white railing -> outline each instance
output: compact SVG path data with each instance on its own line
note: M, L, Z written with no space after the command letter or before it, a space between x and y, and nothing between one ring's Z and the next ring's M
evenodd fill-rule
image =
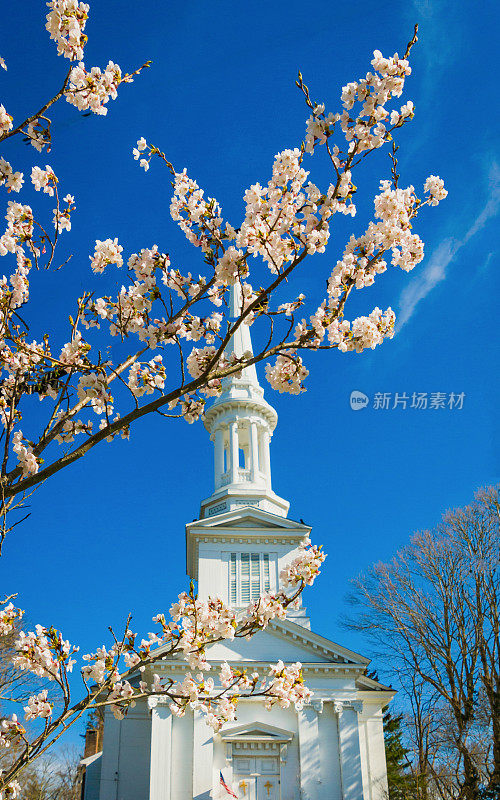
M249 469L238 468L238 482L251 482L251 473ZM221 486L228 485L231 481L231 474L227 472L221 476Z

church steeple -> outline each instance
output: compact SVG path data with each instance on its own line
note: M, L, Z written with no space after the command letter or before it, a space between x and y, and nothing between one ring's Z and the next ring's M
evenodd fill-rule
M209 517L244 506L255 506L285 518L290 504L272 492L270 454L270 440L277 421L277 414L264 398L264 392L258 380L255 364L242 369L240 377L232 375L222 380L222 392L206 412L204 423L214 445L214 491L211 496L202 502L200 518ZM226 352L229 357L233 352L238 356L253 352L249 327L243 322L229 341ZM234 285L230 291L230 317L235 320L240 314L239 285Z

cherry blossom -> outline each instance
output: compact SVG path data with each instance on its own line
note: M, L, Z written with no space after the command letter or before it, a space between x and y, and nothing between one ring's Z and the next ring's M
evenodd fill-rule
M314 581L320 571L320 567L326 557L322 551L320 546L312 545L309 539L305 538L299 546L299 553L292 562L281 570L280 575L280 580L285 588L296 586L300 581L307 585L311 585Z
M216 353L216 348L213 346L208 346L202 349L193 348L186 361L186 365L189 372L194 378L199 377L205 370L208 364L214 357Z
M20 192L24 182L23 177L23 173L14 171L11 166L12 165L0 156L0 185L5 184L8 191Z
M112 690L108 696L108 701L115 701L110 703L110 709L116 719L123 719L128 708L133 708L135 705L134 697L135 695L134 690L128 681L117 681L114 685Z
M113 399L108 387L106 378L102 375L98 373L91 372L80 377L77 389L77 392L80 399L88 399L96 414L111 413L113 409L112 403Z
M146 149L147 145L146 139L142 136L137 142L136 149L133 150L134 158L138 159L140 155L140 153Z
M5 718L0 721L0 748L8 748L13 744L17 744L20 737L25 735L26 732L24 727L18 722L17 714L12 714L11 718Z
M118 244L118 239L116 238L113 240L109 238L103 241L96 240L96 245L94 255L90 257L92 270L97 273L102 273L108 264L115 264L120 268L123 264L123 259L121 255L123 247Z
M265 706L270 710L276 701L281 708L287 708L293 704L297 710L303 709L304 704L311 699L313 693L304 686L301 669L302 665L298 662L286 666L281 660L275 665L270 667L269 674L272 680L270 691L270 696L265 699Z
M0 255L5 255L9 253L19 254L21 245L28 243L33 251L31 243L33 235L34 220L32 210L30 206L21 204L14 201L8 201L6 218L7 222L7 227L5 232L0 239Z
M0 636L5 636L13 631L16 621L22 618L23 612L19 609L15 608L12 602L9 603L0 608Z
M39 677L60 682L61 670L70 672L76 662L72 657L79 649L72 646L69 641L64 640L61 633L52 628L48 629L38 624L33 632L27 632L21 631L15 641L15 647L17 654L12 660L14 665L22 670L28 671Z
M29 698L27 706L24 707L26 721L38 718L46 718L51 717L53 705L47 701L47 690L43 690L42 692Z
M224 723L235 719L238 699L243 696L262 696L268 708L277 703L283 707L293 704L299 709L311 694L304 686L300 663L285 666L281 661L270 667L266 675L235 668L224 661L216 678L205 675L212 669L204 651L209 644L223 639L230 640L265 628L272 618L284 618L286 607L295 602L305 585L312 583L325 557L321 550L304 540L292 565L281 574L284 584L292 594L265 595L253 603L239 616L219 598L199 599L192 590L181 593L170 609L169 622L164 614L158 614L152 619L159 627L159 632L151 632L139 642L137 635L127 627L121 639L116 637L112 645L98 647L95 652L83 655L81 673L89 694L87 707L92 708L94 702L107 704L117 719L122 719L138 698L156 694L167 696L173 713L181 717L188 708L198 708L204 713L208 725L217 732ZM73 668L78 648L72 646L57 630L37 625L34 632L20 631L15 641L16 655L13 662L16 666L37 676L57 681L66 692L67 675ZM144 670L165 655L181 654L189 668L180 682L175 683L154 673L148 678ZM46 689L30 697L24 709L26 720L54 718L54 710ZM26 733L15 716L3 723L0 732L0 744L5 747ZM10 629L19 612L10 604L4 606L2 620L6 634ZM131 678L138 673L145 675L138 683Z
M50 35L50 38L56 42L58 54L71 60L83 58L83 49L87 39L84 31L90 8L88 4L78 2L78 0L51 0L47 4L50 10L47 16L46 28Z
M266 377L272 387L281 393L299 394L305 390L303 383L309 372L303 363L301 357L289 351L277 357L275 363L266 365Z
M429 205L435 206L449 194L444 188L444 181L437 176L431 175L427 179L424 185L424 192L428 192L430 196L429 201Z
M10 131L13 127L13 117L8 114L4 106L0 103L0 134Z
M81 111L89 110L98 115L106 115L108 110L106 105L110 99L116 99L118 86L122 82L130 82L134 79L129 75L123 76L120 67L111 61L109 61L103 73L99 67L93 67L88 71L83 61L71 70L69 87L65 95L67 101Z
M33 451L31 445L27 444L28 445L23 444L23 436L22 431L16 431L13 436L13 445L12 449L17 456L20 465L22 469L23 475L29 475L38 473L39 465Z
M128 386L136 397L140 397L146 394L152 394L157 389L164 389L166 374L162 361L162 357L159 353L151 361L146 364L142 364L137 362L131 367L128 380Z
M54 194L54 189L58 181L52 169L48 164L44 170L36 166L32 167L31 180L34 186L37 191L43 190L43 192L53 196Z
M133 149L132 153L135 160L139 160L140 159L139 163L142 168L146 171L148 171L150 164L150 158L140 157L142 156L147 146L146 138L142 137L137 141L137 146Z

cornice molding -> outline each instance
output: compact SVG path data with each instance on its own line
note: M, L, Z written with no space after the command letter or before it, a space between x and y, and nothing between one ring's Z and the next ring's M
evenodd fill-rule
M208 535L206 533L200 534L191 533L191 537L196 544L212 542L229 543L243 543L248 542L264 544L296 544L304 538L303 534L292 536L288 533L284 536L279 537L260 534L252 535L251 529L247 532L242 532L246 529L238 529L238 535L234 532L228 533L219 532Z
M270 434L275 429L277 422L277 412L267 402L264 398L234 397L230 397L221 399L206 411L204 417L204 426L210 434L215 430L219 421L229 412L241 413L242 418L246 420L250 418L251 414L255 414L259 421L265 420L270 429Z
M311 675L328 674L345 674L351 676L353 672L359 671L364 665L350 664L342 664L334 662L302 662L302 669L305 674ZM209 663L213 665L215 671L226 661L233 667L240 669L248 668L250 665L254 671L267 675L270 663L269 660L261 661L252 661L240 659L228 661L227 659L221 660L208 659ZM153 666L157 672L180 673L192 671L186 661L170 661L164 659Z
M315 697L304 706L311 708L318 714L323 714L325 703L333 703L333 710L340 717L346 709L352 709L358 714L363 714L363 701L356 697L352 698L340 698L333 696L330 692L315 693ZM151 711L159 705L165 706L169 704L170 700L166 696L160 695L152 695L147 698L148 709ZM226 739L232 738L240 735L242 731L252 727L251 723L234 727L222 732L221 738ZM281 730L270 726L262 726L262 732L269 735L269 731L276 731ZM242 697L241 700L249 700L263 702L263 698L259 697ZM291 739L293 734L286 738Z

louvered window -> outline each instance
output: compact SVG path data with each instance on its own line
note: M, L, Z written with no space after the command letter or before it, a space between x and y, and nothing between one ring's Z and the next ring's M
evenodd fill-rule
M268 553L231 553L229 559L229 599L231 605L240 607L246 605L251 601L257 600L262 593L270 591L270 565Z
M237 557L235 553L231 553L230 560L230 601L231 605L235 605L237 600L237 590L236 583Z

